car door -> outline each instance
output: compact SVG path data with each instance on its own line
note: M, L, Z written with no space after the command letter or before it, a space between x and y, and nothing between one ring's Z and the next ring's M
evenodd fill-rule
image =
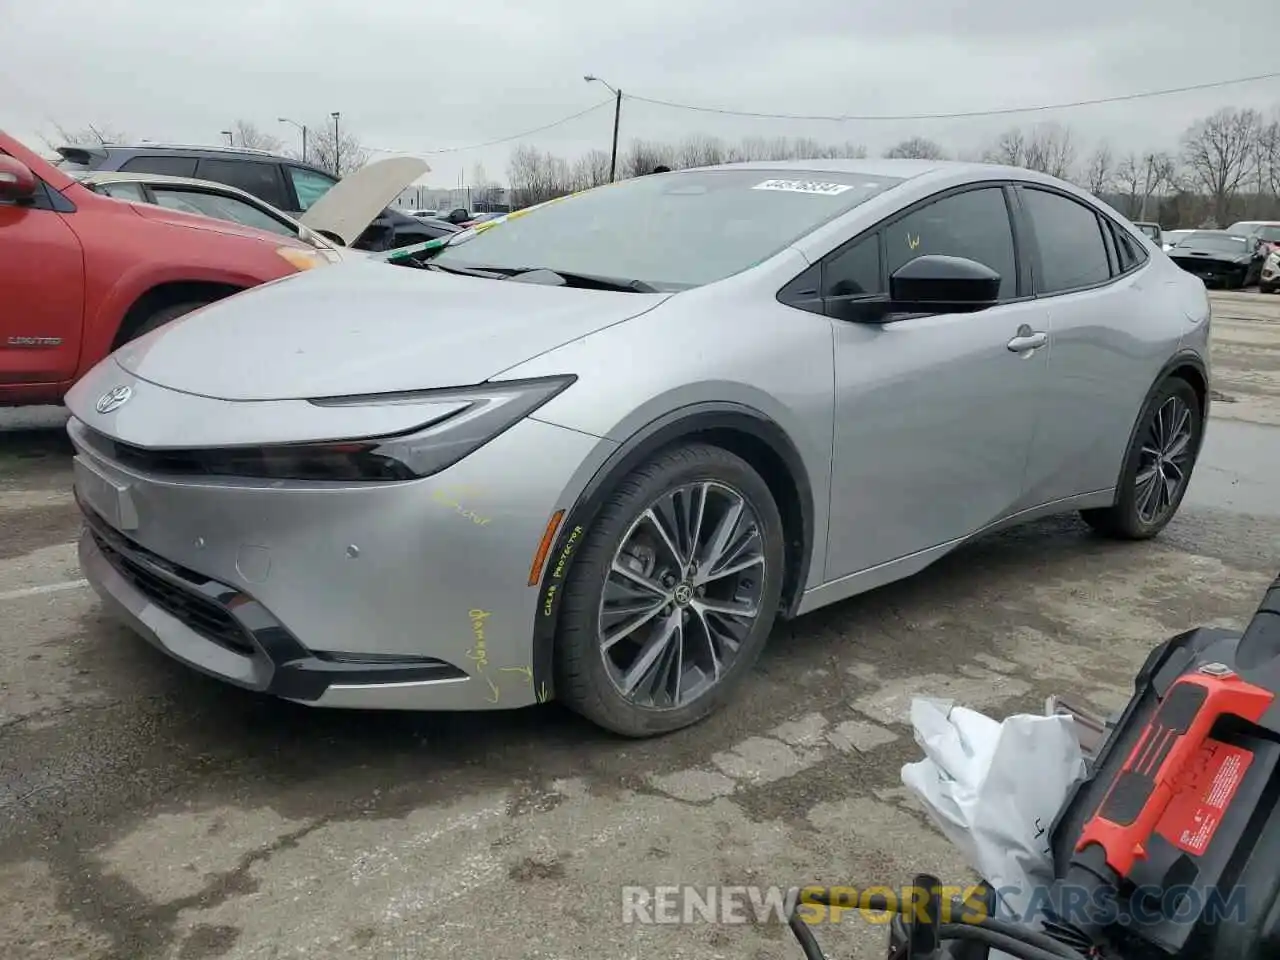
M1146 394L1177 345L1184 317L1174 289L1155 276L1143 243L1090 204L1046 186L1022 184L1017 188L1023 231L1034 254L1036 291L1049 316L1052 330L1043 416L1038 426L1028 466L1028 497L1041 504L1108 489L1115 484L1125 448Z
M57 383L73 377L78 361L83 320L84 274L82 245L61 214L53 209L45 183L39 183L34 201L17 203L0 199L0 290L5 294L0 302L0 383Z
M824 260L822 282L828 313L834 317L836 419L826 575L831 581L962 538L1017 510L1023 495L1025 468L1046 371L1047 313L1029 294L1029 280L1016 244L1008 191L1002 184L991 184L952 191L919 204ZM1001 275L1000 303L976 313L912 315L888 324L855 323L857 300L888 294L888 277L903 264L927 253L963 257L983 263Z

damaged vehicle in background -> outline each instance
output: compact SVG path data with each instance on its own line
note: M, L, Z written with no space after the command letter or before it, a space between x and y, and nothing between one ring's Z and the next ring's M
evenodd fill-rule
M1280 247L1267 254L1263 264L1259 280L1259 292L1263 294L1274 294L1280 287Z
M80 144L59 146L57 166L68 173L109 172L154 173L223 183L246 191L298 220L342 179L314 165L266 151L239 147L141 142L136 144ZM387 205L372 217L359 237L345 245L368 251L383 251L431 240L439 233L425 229L420 221Z
M1242 289L1259 281L1263 266L1262 241L1256 237L1234 235L1226 231L1196 230L1181 238L1165 253L1182 269L1198 277L1208 286Z
M118 199L93 190L0 131L0 287L6 297L0 317L0 405L55 404L78 377L113 350L185 314L256 285L337 262L350 253L313 237L304 239L150 203ZM346 180L315 205L316 223L337 236L354 236L381 211L381 196L409 169L403 165L386 167L373 166Z
M86 521L80 565L110 611L174 659L230 683L317 707L500 711L555 699L623 736L649 737L693 724L729 700L746 683L778 616L791 618L916 573L975 537L1035 518L1075 510L1102 535L1127 540L1155 537L1177 512L1197 459L1207 410L1209 299L1203 284L1175 267L1117 212L1066 182L1024 169L915 159L730 164L625 180L488 221L412 254L388 253L255 290L187 317L115 352L68 395L76 497Z
M325 194L298 221L246 191L217 182L145 173L106 172L75 174L76 179L95 192L121 200L151 204L196 215L203 215L294 238L308 244L348 255L365 255L352 245L364 228L360 226L362 218L346 218L344 213L350 191L366 189L362 184L370 179L377 184L376 191L364 206L372 209L382 195L400 183L410 183L424 172L428 165L418 160L395 158L371 165L346 179L347 188ZM454 232L442 224L433 239Z

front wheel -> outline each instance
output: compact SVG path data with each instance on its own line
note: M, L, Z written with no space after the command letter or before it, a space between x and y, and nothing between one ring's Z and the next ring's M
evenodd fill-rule
M1115 505L1107 508L1082 511L1082 517L1092 527L1103 534L1121 539L1140 540L1156 536L1174 516L1185 494L1198 456L1203 430L1203 411L1195 391L1187 381L1175 377L1166 381L1149 400L1142 411L1122 468Z
M557 640L557 694L569 707L600 726L628 737L654 736L687 727L706 717L732 696L760 656L775 618L781 593L784 562L784 534L779 512L767 485L746 461L719 447L693 443L664 452L626 477L612 493L588 534L566 585Z

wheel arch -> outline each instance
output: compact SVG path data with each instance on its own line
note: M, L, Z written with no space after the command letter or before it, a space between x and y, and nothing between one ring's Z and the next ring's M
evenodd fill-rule
M1190 350L1182 350L1169 359L1161 369L1144 395L1135 417L1125 446L1115 487L1115 494L1119 497L1120 481L1123 474L1125 459L1131 449L1142 419L1142 414L1154 396L1167 381L1175 378L1185 380L1192 388L1199 400L1203 424L1207 422L1211 400L1207 367L1200 355ZM1204 439L1205 431L1202 425L1196 453L1198 458Z
M193 301L212 302L242 291L244 287L232 283L205 281L171 281L157 284L149 288L135 299L122 316L112 340L110 350L114 351L125 343L140 324L157 311L176 304Z
M555 640L559 621L562 583L572 568L573 554L583 534L595 520L609 494L621 479L665 448L700 441L732 452L749 463L767 484L781 513L786 541L786 562L779 614L785 618L794 617L810 569L814 539L814 507L812 486L801 454L783 429L773 420L754 408L732 403L699 403L672 411L642 427L616 449L590 479L565 516L548 556L565 562L547 562L541 576L532 641L533 683L541 701L554 696Z

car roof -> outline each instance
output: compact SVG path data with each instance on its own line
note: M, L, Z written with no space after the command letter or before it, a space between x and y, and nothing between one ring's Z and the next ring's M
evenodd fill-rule
M173 154L194 157L198 159L230 159L257 162L285 163L331 177L331 174L312 164L270 151L248 148L223 146L207 144L145 143L125 144L78 143L59 146L56 151L60 156L70 159L67 154L79 152L103 158L111 156L126 157Z

